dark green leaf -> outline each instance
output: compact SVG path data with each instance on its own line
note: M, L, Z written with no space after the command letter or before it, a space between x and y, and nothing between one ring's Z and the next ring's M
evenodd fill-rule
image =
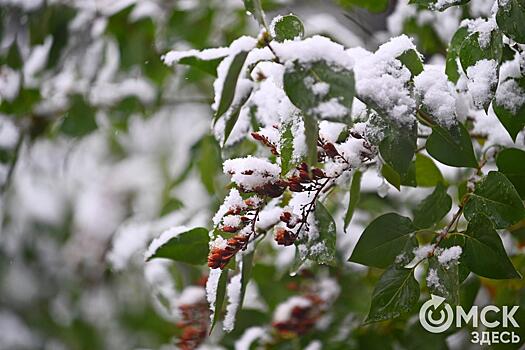
M237 309L237 316L242 309L243 303L247 285L251 278L252 271L253 265L254 251L243 255L242 258L241 284L241 291L239 301L239 305Z
M448 77L452 82L457 83L460 76L459 71L459 67L457 61L461 47L465 39L468 35L468 27L464 26L458 29L452 38L447 50L446 63L446 68L445 72Z
M260 25L265 27L266 25L265 15L261 5L261 1L259 0L244 0L244 4L245 8L254 18Z
M70 107L59 129L65 134L75 137L81 137L97 129L97 124L95 118L95 108L90 105L88 105L80 95L75 95L72 99Z
M209 239L208 230L204 228L195 228L179 234L170 239L156 249L154 253L147 258L147 261L156 258L165 258L190 264L200 265L206 263L209 250Z
M224 301L226 294L227 285L228 281L228 269L223 269L221 273L217 286L215 302L215 309L212 322L209 333L213 331L214 327L219 319L223 309Z
M41 97L39 89L21 89L17 96L14 100L10 101L3 99L0 104L0 110L2 113L19 116L20 117L29 115L32 111L33 107L36 103L40 101Z
M501 239L493 226L493 224L489 218L482 214L478 214L471 217L466 233L466 239L464 255L464 260L470 270L480 276L489 278L498 279L521 278L520 274L515 269L507 255L503 246Z
M215 115L215 121L223 115L230 107L234 99L238 80L240 74L249 52L247 51L241 51L235 55L228 69L228 71L223 84L222 91L219 104L217 111Z
M399 190L401 185L406 186L415 187L417 186L416 177L416 172L415 163L413 160L410 165L406 174L402 176L398 173L388 164L384 163L381 169L381 174L388 182Z
M513 148L508 148L510 149L505 149L498 154L496 162L499 172L503 173L512 183L520 196L523 200L525 197L525 151L519 149Z
M320 119L325 119L337 121L342 121L351 124L351 116L352 104L355 94L355 85L353 72L342 67L337 67L324 61L316 61L307 65L303 65L297 62L287 67L284 76L284 90L292 103L306 114L310 114ZM332 103L336 99L338 103L346 108L347 112L345 115L337 116L327 116L316 109L322 103ZM329 88L326 93L316 93L313 88L314 84L328 84Z
M438 167L437 167L432 159L424 155L417 153L415 162L416 174L416 180L417 186L424 187L435 187L439 183L444 183L445 181Z
M459 167L466 167L477 168L477 161L474 152L470 136L465 127L460 122L451 128L447 129L435 124L432 128L432 133L427 140L426 145L426 149L431 156L442 163L450 166Z
M362 234L353 251L349 261L369 266L381 268L385 268L393 263L398 255L402 253L407 242L414 236L410 235L416 231L416 229L409 218L394 213L391 213L380 216L371 222Z
M304 26L302 22L299 18L294 15L290 14L291 15L281 16L273 20L272 25L272 34L275 40L279 42L283 42L286 40L293 40L297 38L302 39L304 35Z
M382 12L387 10L388 6L388 0L338 0L341 6L353 8L354 6L363 8L369 11L374 12Z
M252 89L250 88L245 94L245 95L240 98L238 104L231 106L230 111L226 116L226 120L225 124L224 135L223 145L225 145L227 140L233 129L239 117L241 110L248 99L249 99Z
M502 105L498 104L498 98L493 100L493 109L496 115L511 137L515 141L518 134L520 132L525 128L525 102L520 106L515 106L516 109L513 111L509 110ZM525 77L518 78L520 79L508 78L514 80L518 86L523 92L525 89ZM499 83L501 88L503 82L503 81ZM506 79L505 83L508 83Z
M427 285L431 294L437 295L445 298L450 305L458 305L460 300L459 297L459 282L458 263L452 263L447 266L440 264L437 258L434 256L429 259L429 274L431 277L427 279ZM432 278L438 279L436 281Z
M498 0L499 5L496 20L500 30L513 40L522 44L525 44L525 2L518 0L510 0L506 1Z
M496 228L505 228L525 218L525 209L519 195L513 185L506 176L499 172L492 171L477 184L475 191L470 196L465 206L464 212L467 219L470 220L478 214L484 214L493 221Z
M499 63L501 60L503 49L503 41L501 33L499 30L495 29L491 33L489 42L486 47L481 47L479 43L479 33L475 32L468 35L463 42L459 54L460 61L464 71L466 72L468 67L474 66L479 61L485 59L490 60L494 60Z
M218 175L222 173L222 160L220 147L214 136L210 135L207 135L200 140L197 159L197 165L202 182L209 194L213 194L217 193L215 186L215 180Z
M210 60L204 60L194 56L189 56L183 58L178 61L179 64L187 65L196 68L209 74L216 77L217 75L217 68L220 63L225 57L222 57Z
M439 1L437 0L410 0L408 4L415 4L419 5L426 6L428 9L433 10L443 11L452 6L461 5L467 4L470 0L464 0L446 1L444 4L442 1L440 5L438 5Z
M415 124L411 127L403 127L391 125L388 129L385 130L385 136L379 145L380 154L383 159L393 170L399 174L401 184L409 172L412 160L415 153L417 138L417 125Z
M423 64L420 57L416 51L412 49L409 49L411 50L404 51L401 55L396 58L399 60L408 68L412 75L412 77L414 77L420 74L423 70Z
M349 202L347 210L344 219L344 226L345 231L351 221L356 207L359 201L360 197L360 193L362 173L358 170L355 170L352 180L350 189L349 198Z
M292 167L293 151L294 150L293 145L293 135L292 130L293 122L283 124L281 131L280 138L280 144L279 142L280 147L279 151L281 158L281 173L284 177Z
M439 182L434 191L428 197L424 199L414 211L414 218L413 222L415 226L421 229L429 228L440 221L450 210L452 205L452 198L448 195L445 186Z
M320 243L321 248L317 247L314 249L310 249L309 256L308 258L320 264L336 265L336 261L335 257L336 251L336 225L330 213L320 201L317 201L315 211L315 218L317 222L319 233L318 239L314 242L310 242L310 248L314 247Z
M318 158L317 145L319 134L319 127L316 119L312 116L308 114L303 114L302 118L304 123L305 136L307 148L307 163L311 165L316 165Z
M400 268L393 266L386 270L375 287L373 292L371 305L369 313L365 322L373 322L391 319L398 317L411 311L416 304L419 298L420 290L418 282L415 280L412 269Z

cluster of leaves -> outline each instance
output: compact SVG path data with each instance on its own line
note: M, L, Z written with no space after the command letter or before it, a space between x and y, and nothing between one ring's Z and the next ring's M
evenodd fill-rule
M354 72L331 62L321 60L305 63L298 60L286 64L283 85L288 98L301 112L308 151L304 159L311 166L318 165L319 116L312 114L312 110L322 102L334 98L350 111L355 98L366 103L369 115L378 116L385 134L376 144L382 161L381 173L389 183L399 189L403 186L418 187L434 187L433 192L416 206L411 218L394 213L388 213L377 217L366 227L348 261L384 270L371 293L371 303L366 322L385 321L407 315L414 311L419 301L421 288L413 273L421 263L437 273L439 283L427 283L425 291L445 297L450 304L468 303L472 297L460 296L465 291L472 294L472 281L479 281L476 277L467 278L471 272L480 277L492 279L518 279L522 277L507 255L498 231L502 229L514 231L521 227L525 219L523 184L525 174L520 162L525 156L525 152L517 148L497 148L497 152L477 154L470 125L459 122L446 126L441 125L423 100L418 100L415 113L418 120L408 127L400 127L391 122L386 111L372 101L356 94ZM456 83L461 75L481 60L495 60L498 66L515 55L522 55L525 42L518 21L524 14L522 5L513 1L510 7L500 7L496 16L498 27L491 32L488 46L481 46L478 32L470 32L465 25L459 28L448 47L446 57L446 73L450 82ZM240 103L233 105L238 80L249 51L235 52L223 83L215 120L223 117L229 109L233 108L225 127L225 141L233 130L241 109L249 95L242 98ZM285 42L289 40L303 40L304 27L297 17L290 15L281 18L273 28L271 35L260 4L256 1L245 1L246 8L262 26L258 46L272 48L272 42ZM493 98L497 84L492 84L490 98L481 106L486 110L492 105L496 114L514 141L525 125L523 121L525 105L521 105L516 112L505 111ZM448 219L454 201L447 192L450 187L433 160L452 167L470 169L465 172L472 175L468 180L458 183L458 203L452 217ZM425 70L420 54L413 50L408 50L396 57L411 73L413 79ZM362 172L356 171L350 187L350 200L344 222L346 227L360 201L360 183ZM325 231L331 229L327 222L334 222L330 213L319 201L317 205L316 217L322 237L333 237ZM447 265L439 261L439 253L451 247L461 248L461 256ZM310 78L329 85L329 93L321 97L310 89L306 83ZM416 1L419 6L441 11L452 5L465 5L467 1L448 2L446 7L436 8L435 1ZM251 252L247 261L243 261L243 288L249 279L253 257ZM418 131L423 126L431 131L422 147L418 147ZM214 61L204 62L196 57L183 63L197 66L218 64ZM485 173L484 168L491 161L494 153L498 170ZM218 287L216 299L224 298L227 276ZM183 241L180 236L166 243L166 249L173 249ZM414 262L419 247L425 245L431 248ZM280 163L288 171L289 160L282 153ZM351 128L353 117L349 114L342 119ZM332 261L336 261L336 249L331 249ZM274 62L281 63L280 57L275 53ZM206 241L201 246L203 260ZM522 78L516 78L519 85L523 87ZM430 157L420 153L424 148ZM194 242L186 243L188 250ZM162 255L178 260L176 256ZM191 231L182 236L191 236Z

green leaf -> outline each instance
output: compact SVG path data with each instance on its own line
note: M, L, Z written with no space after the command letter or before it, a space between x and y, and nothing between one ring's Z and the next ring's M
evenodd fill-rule
M201 180L209 194L216 194L218 189L215 186L215 180L218 175L222 173L222 159L220 146L213 135L206 135L199 143L198 153L196 157L197 165Z
M415 122L412 127L403 127L392 125L383 132L385 132L385 136L379 145L380 154L383 159L400 177L400 184L409 172L412 160L414 156L417 143L417 126Z
M466 236L462 234L458 233L449 233L439 244L439 248L450 248L454 246L460 246L464 253L465 249ZM459 283L461 283L468 277L471 272L464 260L463 253L458 260L458 273ZM436 243L435 239L432 243Z
M465 263L467 264L470 270L480 276L489 278L498 279L521 278L520 274L515 269L507 255L503 246L501 239L493 226L493 224L489 218L482 214L476 214L470 218L469 224L465 233L466 237L465 250L463 254Z
M443 11L452 6L462 5L466 4L471 0L463 0L447 1L438 6L439 1L437 0L410 0L408 4L415 4L419 5L426 6L428 9L433 10Z
M350 188L349 201L348 207L344 219L344 226L345 231L351 221L356 207L359 201L360 197L360 193L362 173L358 170L355 170L352 180Z
M353 8L355 6L360 7L366 9L371 12L382 12L387 10L388 6L388 0L338 0L341 6Z
M304 114L302 115L304 126L306 143L307 147L307 158L306 160L308 164L314 166L317 162L318 158L317 145L319 134L319 127L316 119L312 116L308 114Z
M209 250L209 239L208 230L204 228L195 228L188 231L180 233L167 241L157 248L153 254L148 257L147 261L156 258L165 258L190 264L199 265L206 263Z
M401 216L395 213L390 213L381 216L372 221L363 232L353 251L349 261L369 266L381 268L385 268L392 264L398 255L402 253L405 246L409 240L415 239L412 234L417 230L409 218Z
M179 64L187 65L198 69L211 75L215 77L217 76L217 68L220 63L225 57L221 57L210 60L206 60L199 58L195 56L189 56L183 58L178 61Z
M427 285L431 294L437 295L445 298L450 305L458 305L460 300L459 295L460 288L459 287L459 272L458 264L451 263L450 265L446 266L440 264L437 258L434 256L429 259L429 275L434 273L438 280L437 283L429 283L427 278Z
M491 32L489 44L485 47L481 47L479 43L479 33L475 32L468 35L462 43L459 54L460 61L464 71L466 72L468 67L475 65L479 61L485 59L490 60L494 60L499 63L501 60L503 49L503 41L501 32L496 29Z
M342 122L343 121L350 125L352 121L351 116L352 104L355 94L355 82L353 72L343 67L337 67L324 61L317 61L306 65L296 62L293 65L287 66L284 76L284 89L291 102L305 114L310 114L320 119L324 119ZM335 103L334 100L342 106L346 108L347 113L345 115L331 116L325 115L317 108L323 103ZM313 87L317 84L327 84L329 88L327 92L319 93Z
M86 103L82 96L78 95L74 95L70 107L59 129L65 134L75 137L80 137L88 134L97 129L97 124L95 118L96 109Z
M230 107L234 99L237 84L240 73L248 55L249 51L241 51L235 55L230 65L226 76L223 84L222 91L219 104L217 111L215 115L214 121L217 121Z
M439 183L444 183L445 181L438 167L437 167L432 159L422 154L418 153L417 152L415 162L416 182L418 186L423 187L435 187Z
M19 117L25 116L31 114L33 107L36 103L40 101L41 97L39 89L21 89L17 97L12 101L2 100L0 104L0 112L11 115L15 115Z
M459 53L462 45L465 39L468 35L468 28L465 26L459 28L455 33L447 49L446 63L446 67L445 72L448 77L452 82L457 83L460 76L459 72L459 68L457 60L459 57Z
M414 218L413 222L415 226L421 229L429 228L436 224L450 211L452 204L452 198L447 193L446 188L442 183L438 183L434 191L428 197L424 199L414 211Z
M500 30L513 40L521 44L525 44L525 4L523 1L515 0L510 0L506 1L498 0L499 5L496 20Z
M391 184L399 190L401 185L413 187L417 187L416 178L416 173L415 162L412 161L409 167L407 173L403 177L398 173L388 164L384 163L381 169L381 173L384 178Z
M498 103L498 98L493 99L493 109L496 115L511 137L515 141L518 134L520 132L524 129L525 125L525 102L520 106L515 106L517 110L513 111L507 109L503 106ZM500 89L503 83L508 83L508 80L514 80L514 81L522 91L525 91L525 76L518 79L510 78L504 81L500 82Z
M261 26L266 27L266 24L265 15L261 5L261 1L259 0L244 0L244 4L246 11L248 11Z
M215 302L215 311L213 317L212 323L210 329L209 334L211 334L216 324L219 319L223 309L224 301L226 294L227 285L228 279L228 275L229 269L222 269L220 277L217 286Z
M294 15L290 14L291 15L282 16L278 17L273 20L271 25L272 35L276 41L280 42L284 42L286 40L293 40L297 38L302 39L304 36L304 26L302 22L299 18Z
M320 264L335 265L336 263L336 225L332 216L323 204L319 201L317 201L315 209L315 219L316 219L319 232L319 237L313 242L309 241L310 245L310 250L308 258ZM311 249L318 245L318 244L322 245L320 249Z
M171 213L183 207L185 207L184 206L180 199L176 198L169 198L164 204L160 212L160 216L163 216Z
M384 272L374 289L372 296L372 300L370 310L366 320L367 323L392 319L398 317L411 311L414 307L419 299L420 289L418 282L415 280L412 269L400 268L393 266Z
M525 218L525 209L519 195L513 185L506 176L496 171L492 171L478 183L475 190L470 196L465 206L464 212L467 219L470 220L478 214L484 214L492 220L497 229L505 228Z
M432 133L427 140L426 145L427 152L435 159L446 165L457 167L467 167L476 168L478 164L474 152L470 136L465 127L460 122L451 128L447 129L435 124L432 128Z
M241 291L239 300L239 304L236 315L238 315L242 308L243 303L245 295L247 285L251 278L252 271L253 265L254 251L243 255L242 258L241 282Z
M503 173L512 183L520 196L523 200L525 197L525 151L519 149L513 148L505 149L498 154L496 162L499 172Z
M246 102L249 98L253 89L251 87L239 100L238 104L232 106L230 110L231 112L226 115L227 119L225 123L224 135L223 146L225 145L227 140L231 133L235 125L238 120L241 110Z
M283 127L281 130L280 137L280 141L279 146L280 144L279 152L281 156L281 175L285 176L289 172L292 167L293 151L294 150L293 143L293 135L292 130L293 122L283 123Z
M418 75L422 72L423 72L423 65L422 61L420 57L416 51L412 49L405 51L399 56L396 58L403 64L408 68L412 75L412 77L414 77Z

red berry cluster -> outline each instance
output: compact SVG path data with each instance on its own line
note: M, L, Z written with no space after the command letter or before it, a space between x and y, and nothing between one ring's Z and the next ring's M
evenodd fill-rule
M289 319L285 321L275 322L272 325L279 335L286 337L296 335L303 335L313 328L313 327L322 315L322 306L324 302L316 294L310 294L305 296L306 299L310 300L311 304L305 307L301 306L295 306L292 310Z
M218 268L224 269L231 259L241 250L245 250L247 247L252 235L255 235L255 223L257 219L261 204L261 201L253 198L249 198L244 201L245 206L242 208L239 207L231 208L226 212L223 223L228 216L239 216L240 220L240 224L235 226L227 225L222 224L220 228L223 232L230 233L236 233L233 237L229 238L225 247L216 247L212 248L208 256L208 266L213 269Z
M224 269L225 267L237 252L246 249L250 236L240 233L231 238L228 239L226 247L222 248L220 247L216 247L211 250L208 257L208 266L213 269L217 268Z
M207 335L209 315L209 311L208 306L205 300L203 300L197 304L185 305L180 305L179 309L181 313L182 319L175 325L183 331L177 342L177 346L182 350L193 350L199 347L205 339Z

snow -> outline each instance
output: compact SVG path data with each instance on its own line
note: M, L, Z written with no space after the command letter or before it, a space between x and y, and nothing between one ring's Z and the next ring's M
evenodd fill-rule
M432 287L439 290L442 286L436 269L431 269L433 268L429 269L428 274L426 279L427 285L429 288Z
M311 113L317 116L322 119L341 119L349 114L349 110L343 105L339 102L339 99L334 97L327 101L319 103L316 107L311 110Z
M179 305L192 305L200 303L206 301L206 292L203 287L193 286L189 286L184 288L177 300Z
M224 216L229 210L238 208L239 209L245 209L246 205L239 192L237 189L233 188L226 197L216 213L212 220L215 226L219 225L221 221Z
M239 227L241 224L241 217L238 215L228 215L223 218L223 224L224 226L235 227Z
M336 280L332 278L323 278L319 281L318 288L318 296L327 304L331 303L340 295L341 288Z
M338 140L339 136L347 125L343 123L333 122L324 120L319 123L319 135L325 140L329 142L334 143Z
M474 106L479 109L483 108L484 104L490 101L492 97L491 89L496 85L498 80L497 71L498 63L494 60L483 59L476 62L476 64L467 68L467 77L468 79L467 84L468 90L473 100Z
M500 83L496 91L496 103L512 113L514 116L522 108L525 103L525 91L521 88L516 80L512 79L508 79Z
M318 61L324 61L350 70L353 66L353 60L347 55L345 55L345 48L341 45L332 41L328 38L318 35L299 41L287 41L283 43L272 42L272 47L278 58L283 62L290 62L297 61L304 64L311 63Z
M462 27L467 26L469 34L479 33L478 42L481 48L483 49L487 48L490 43L492 31L498 28L497 27L495 17L491 17L487 19L480 18L472 19L467 19L461 22Z
M462 253L462 248L459 246L453 246L449 248L445 248L438 256L438 260L441 265L448 266L452 263L454 263L458 260Z
M329 92L330 86L328 83L324 82L316 82L314 78L310 76L307 76L304 80L304 82L305 86L311 90L314 94L320 97L323 97Z
M440 11L451 5L455 4L458 1L456 0L437 0L437 2L433 4L433 6L432 7L437 10Z
M223 329L227 332L231 332L234 328L236 314L240 305L241 289L241 274L238 274L231 279L227 287L227 294L228 304L226 308L226 313L223 324Z
M277 306L276 310L274 311L273 320L275 322L283 322L289 320L291 316L292 311L295 307L306 308L311 306L311 302L309 299L299 296L293 296Z
M219 48L214 48L206 49L201 51L192 49L187 51L170 51L161 57L164 63L169 66L173 65L177 63L184 58L191 57L195 57L201 60L212 60L220 58L227 56L230 52L230 48L221 47Z
M323 349L323 345L322 345L321 341L317 340L313 340L303 349L306 350L321 350Z
M210 241L209 245L210 249L216 248L221 249L223 249L227 247L228 245L227 240L220 236L217 236L215 239Z
M216 297L219 279L221 275L222 271L221 269L210 269L208 279L206 285L206 297L209 304L210 310L211 311L210 316L210 320L213 321L215 311L215 307Z
M283 211L283 209L277 206L267 206L263 209L259 213L258 219L256 223L256 228L262 230L266 230L270 228L276 224L280 222L280 216Z
M335 146L338 151L346 160L349 164L350 167L355 168L359 167L362 163L361 157L361 153L364 149L365 139L358 139L350 137L342 144L336 144Z
M268 338L268 330L264 328L260 327L251 327L245 330L245 331L239 339L235 341L235 350L250 350L251 346L256 340L260 339L264 339Z
M424 71L414 78L414 85L415 91L424 106L433 117L437 118L437 122L441 125L448 128L457 123L456 112L456 103L457 95L453 85L448 79L441 67L435 66L426 66Z
M292 161L298 161L304 158L304 157L308 152L306 141L305 130L304 123L301 117L297 116L294 119L291 130L293 138L293 146Z
M251 191L268 183L272 183L278 180L281 170L279 166L271 163L265 159L248 156L249 157L226 160L223 167L224 173L230 174L232 181L245 190Z
M426 245L418 246L420 247L414 249L413 252L415 256L416 261L418 261L428 257L429 253L432 252L433 248L433 245L427 244Z
M144 255L146 260L152 257L157 251L160 248L173 238L177 237L180 233L186 232L190 230L190 228L183 226L177 226L163 232L159 237L154 239L150 244L147 250Z
M0 68L0 101L4 100L9 101L13 101L18 95L20 89L21 83L21 76L19 72L5 65Z
M362 99L370 100L387 113L392 120L403 126L408 126L415 122L414 110L415 108L415 101L411 96L408 86L411 79L411 72L396 58L407 50L412 49L413 45L410 39L404 35L393 39L380 47L375 54L369 52L360 48L351 49L347 50L348 54L353 57L356 63L354 71L356 78L356 88L358 96Z
M14 148L18 140L19 136L19 131L12 119L0 115L0 148L6 149L10 149Z

